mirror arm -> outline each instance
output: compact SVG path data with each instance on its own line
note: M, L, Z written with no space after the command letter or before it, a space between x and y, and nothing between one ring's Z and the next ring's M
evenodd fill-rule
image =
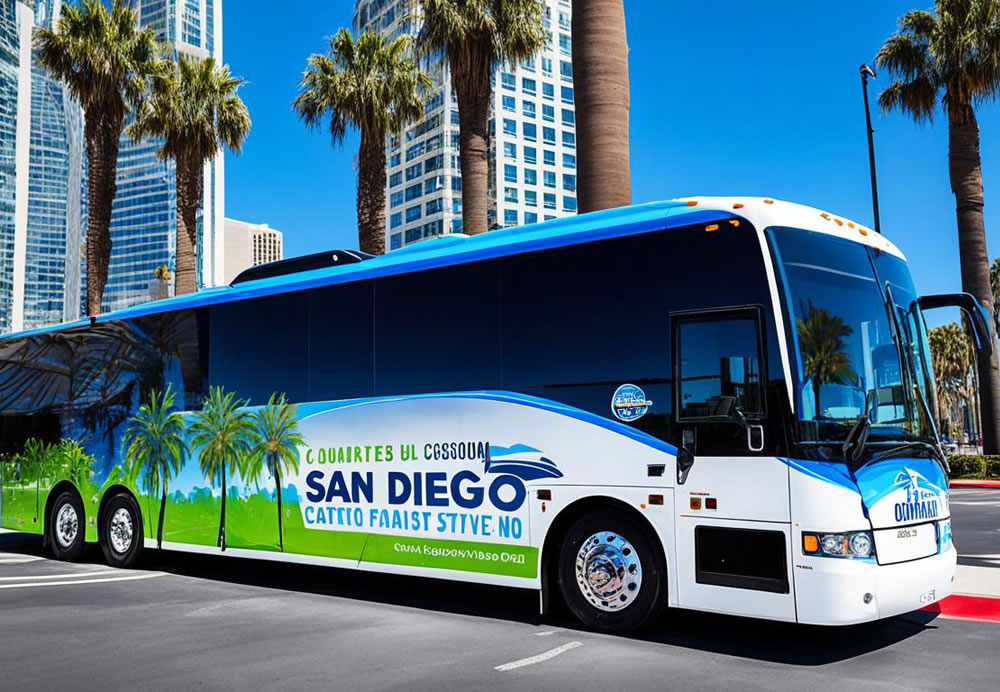
M959 307L968 318L977 342L978 350L988 355L993 352L993 333L986 318L984 309L972 294L964 293L928 295L919 297L917 301L923 311L947 307Z

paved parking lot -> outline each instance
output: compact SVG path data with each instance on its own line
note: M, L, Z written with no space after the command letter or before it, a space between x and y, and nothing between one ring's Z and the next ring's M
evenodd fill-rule
M720 689L995 689L1000 675L1000 624L972 622L919 613L851 628L812 628L682 611L669 613L652 630L634 638L583 633L564 615L539 618L535 593L319 568L149 551L139 571L115 571L101 564L95 550L84 563L68 564L48 560L35 537L3 532L0 543L0 689L133 689L156 690L242 688L347 689ZM962 554L993 555L1000 552L1000 496L962 490L953 494L956 540ZM1000 586L1000 567L993 558L974 557L974 567L994 566Z

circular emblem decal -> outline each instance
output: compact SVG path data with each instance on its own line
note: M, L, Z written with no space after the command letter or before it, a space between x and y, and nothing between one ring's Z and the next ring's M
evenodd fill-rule
M647 399L643 390L638 386L631 384L625 384L618 387L613 396L611 408L616 418L626 422L630 422L638 419L645 415L653 402Z

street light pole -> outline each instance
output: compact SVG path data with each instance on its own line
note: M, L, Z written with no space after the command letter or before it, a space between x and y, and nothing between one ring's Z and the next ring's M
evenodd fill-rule
M862 64L859 69L862 83L867 130L872 198L874 221L874 230L881 235L875 159L873 137L874 131L872 127L871 120L868 93L868 79L877 77L875 72L868 64Z

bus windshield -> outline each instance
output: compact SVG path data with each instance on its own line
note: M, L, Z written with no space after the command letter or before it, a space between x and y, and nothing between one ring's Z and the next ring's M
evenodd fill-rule
M935 441L930 415L934 394L923 322L909 274L904 261L854 242L822 234L793 229L772 228L769 233L776 258L781 268L785 306L792 338L798 438L801 443L843 443L860 416L867 412L871 422L870 443L890 442Z

